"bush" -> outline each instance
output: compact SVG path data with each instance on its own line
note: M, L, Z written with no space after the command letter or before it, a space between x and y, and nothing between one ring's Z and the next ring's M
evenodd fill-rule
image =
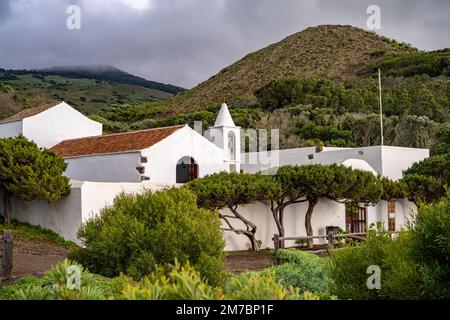
M304 252L294 249L283 249L278 252L276 257L281 264L270 269L274 271L276 278L280 280L284 285L297 287L302 291L308 291L316 293L327 293L331 280L327 275L325 270L326 262L324 259L319 257L314 254Z
M104 208L97 217L86 222L77 233L84 247L72 252L70 256L94 272L102 275L111 277L116 276L123 272L136 279L148 274L155 270L155 264L174 264L176 259L183 264L189 262L200 271L201 275L213 284L220 282L222 277L224 241L222 237L218 215L211 211L198 208L196 204L196 197L186 188L176 188L154 193L150 192L135 195L122 194L116 198L112 206Z
M330 262L327 268L329 275L332 279L330 290L332 294L344 299L416 299L420 298L419 281L420 281L409 245L410 238L406 232L399 235L398 239L393 240L387 233L377 234L370 232L366 241L361 247L352 247L332 252ZM366 271L370 265L380 266L381 272L381 290L368 289L367 284L367 280L370 275Z
M98 300L105 299L112 294L115 288L115 281L97 276L90 273L80 265L74 263L68 260L66 260L54 267L44 274L42 278L30 276L26 276L20 279L13 285L5 287L0 289L0 298L10 300ZM74 273L68 268L74 266L80 269L80 287L75 289L68 287L67 283L72 283L69 278Z
M189 264L182 266L177 262L169 271L165 268L159 267L149 275L137 283L125 277L121 277L121 285L114 299L125 300L207 300L220 299L224 296L219 288L214 288L202 279L201 274Z
M232 277L228 282L225 291L226 297L233 300L297 300L301 298L299 289L291 286L285 286L280 282L276 280L274 271L267 271L262 273L252 272L248 272L238 276ZM310 298L314 300L313 295Z
M411 244L414 257L417 262L422 281L421 288L423 298L430 299L450 299L450 193L448 193L446 199L435 205L430 205L421 207L418 212L415 225L411 232Z
M450 194L449 192L447 198L436 204L430 205L421 205L409 231L402 232L397 239L392 239L385 233L378 235L370 233L366 242L362 246L332 252L332 257L328 269L329 274L333 280L331 292L345 299L450 299ZM369 265L378 265L381 270L381 290L369 290L366 285L367 277L366 270Z
M81 274L81 285L79 289L71 289L67 287L67 280L68 268L72 262L65 261L45 274L43 278L29 277L24 277L14 284L0 289L0 299L43 300L75 300L82 299L86 300L99 299L132 300L210 300L235 299L244 300L248 299L263 300L281 299L286 300L298 299L311 300L319 300L319 296L309 292L300 293L298 288L285 286L276 280L273 272L258 273L250 272L231 277L225 287L219 286L215 287L206 282L199 272L188 263L184 266L177 262L173 265L156 266L154 271L137 282L125 275L112 279L107 279L95 276L83 270Z

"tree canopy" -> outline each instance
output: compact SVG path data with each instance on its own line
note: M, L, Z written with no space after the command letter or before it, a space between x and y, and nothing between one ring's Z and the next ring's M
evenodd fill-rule
M62 175L66 169L67 165L62 158L48 150L39 148L35 143L28 140L22 136L15 138L8 138L0 139L0 188L3 192L4 218L6 224L11 223L12 198L15 196L27 200L42 199L52 203L69 194L70 190L69 179Z
M444 183L439 179L432 176L429 176L417 174L408 174L401 180L406 184L408 192L408 199L416 204L416 206L420 206L421 203L435 203L439 201L446 193L446 187Z
M450 185L450 153L446 153L448 154L443 154L432 156L421 161L413 164L409 169L404 172L404 175L415 174L433 177L440 180L445 184Z
M270 177L261 175L230 173L221 172L216 174L211 175L189 182L188 187L197 195L198 206L212 210L216 210L224 208L228 208L231 213L219 213L219 217L225 222L227 226L224 230L230 231L247 236L251 242L252 250L256 251L259 249L256 237L257 225L239 213L238 206L258 201L263 201L272 197L271 195L279 192L279 185L274 182ZM236 219L240 221L245 225L245 229L240 229L231 223L230 219Z
M379 202L382 192L382 187L380 182L372 173L343 166L334 164L330 165L316 165L301 166L300 182L304 187L303 191L305 196L308 201L308 207L305 217L305 228L308 236L312 236L313 232L311 220L314 209L318 203L320 198L326 198L334 201L345 202L349 202L366 205L370 205ZM312 248L313 240L308 240L308 247Z
M404 199L408 197L408 188L407 184L404 183L404 181L395 181L390 179L386 177L382 177L381 176L380 181L382 185L383 192L381 196L381 199L386 201L398 199Z

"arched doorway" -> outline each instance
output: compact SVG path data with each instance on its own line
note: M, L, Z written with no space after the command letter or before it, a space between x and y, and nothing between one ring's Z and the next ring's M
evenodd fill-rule
M186 183L195 179L198 178L198 165L195 161L193 157L186 156L182 158L177 162L176 171L176 183Z

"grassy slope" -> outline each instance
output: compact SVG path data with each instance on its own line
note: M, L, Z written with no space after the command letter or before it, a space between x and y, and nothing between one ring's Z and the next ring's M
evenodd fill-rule
M21 239L38 242L48 242L61 245L68 248L72 248L76 247L76 244L70 241L66 241L59 235L53 231L41 228L38 226L34 226L27 223L15 221L14 219L11 225L4 225L2 216L0 219L0 232L2 235L4 230L10 230L13 232L13 236L17 236Z
M16 76L18 80L8 80L3 82L11 86L16 90L27 96L33 96L37 94L46 95L51 99L58 101L64 100L78 109L88 114L102 109L112 104L120 104L134 102L142 102L154 100L163 100L172 97L171 94L164 92L139 86L124 84L112 84L104 81L89 79L83 79L65 78L61 76L45 76L45 78L39 79L30 74ZM3 109L2 107L1 112L6 114L10 109Z

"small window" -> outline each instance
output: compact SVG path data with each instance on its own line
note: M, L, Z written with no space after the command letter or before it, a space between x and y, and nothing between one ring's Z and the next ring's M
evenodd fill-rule
M234 161L236 160L236 138L234 132L229 132L228 135L228 146L229 160Z

